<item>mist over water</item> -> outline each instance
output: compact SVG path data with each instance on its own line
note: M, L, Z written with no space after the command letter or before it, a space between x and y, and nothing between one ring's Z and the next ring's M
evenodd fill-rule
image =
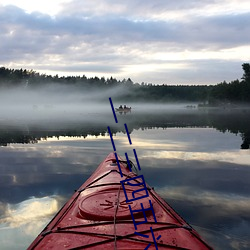
M86 89L59 84L53 84L42 87L31 88L25 87L1 89L0 94L0 142L2 146L12 142L34 142L40 139L49 136L68 136L72 135L77 136L98 135L107 133L107 126L111 126L113 133L125 131L119 124L114 122L114 116L110 105L109 98L112 97L114 107L117 108L121 105L125 105L132 108L131 112L126 113L122 112L115 112L120 122L128 124L130 133L135 129L142 127L204 127L208 126L223 131L228 130L236 134L240 133L243 139L242 148L249 148L250 140L250 133L247 124L250 124L250 109L208 109L198 108L197 103L167 103L163 104L159 103L137 102L128 102L119 97L130 92L123 86L119 86L109 90L100 90L96 88ZM5 133L9 130L9 135Z
M12 121L12 125L18 125L18 122L35 123L63 121L65 122L76 121L101 122L108 121L112 115L112 110L109 101L109 97L112 97L114 106L117 109L120 105L124 106L131 107L133 112L140 112L140 113L153 111L156 112L169 112L188 111L185 107L188 103L161 104L137 102L135 103L127 102L123 100L119 102L119 96L125 93L129 93L127 89L119 86L111 90L102 90L94 89L89 90L63 85L58 85L54 84L48 86L30 89L26 87L20 88L0 89L0 122L3 123ZM99 121L94 117L92 115L100 114Z
M0 105L1 119L21 119L25 120L62 119L67 117L65 116L71 116L72 118L79 119L81 115L96 112L107 112L109 107L109 103L106 104L100 103L100 95L97 91L88 93L84 92L80 93L77 89L73 89L69 87L53 85L54 86L36 89L5 89L0 92Z

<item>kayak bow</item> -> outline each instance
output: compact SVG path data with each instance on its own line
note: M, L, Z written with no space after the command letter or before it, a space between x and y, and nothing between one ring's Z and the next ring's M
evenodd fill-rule
M182 218L148 185L143 188L143 182L142 177L129 170L127 162L118 157L118 163L114 153L110 153L91 176L74 194L71 198L37 237L28 249L122 249L185 249L212 249L188 223ZM123 175L121 178L118 165L119 165Z

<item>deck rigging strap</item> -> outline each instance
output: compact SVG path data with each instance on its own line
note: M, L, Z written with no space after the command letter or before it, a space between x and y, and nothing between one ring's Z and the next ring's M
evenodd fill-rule
M117 248L117 242L116 237L117 239L116 228L116 218L119 206L120 194L121 186L120 184L118 191L117 199L116 203L116 207L114 215L114 249L116 250Z
M130 160L129 159L129 163L133 170L133 168L134 168L137 175L138 175L138 170L134 163ZM119 160L120 163L126 164L126 167L128 167L128 162L123 160Z
M114 215L114 249L117 250L117 241L116 226L116 221L117 213L119 208L120 200L120 193L122 185L121 182L120 184L117 195L116 207ZM126 179L131 176L130 175L130 174L126 176Z

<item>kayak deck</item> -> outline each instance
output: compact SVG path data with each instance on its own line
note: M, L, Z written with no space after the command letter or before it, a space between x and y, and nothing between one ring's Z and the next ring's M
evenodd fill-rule
M130 172L125 161L118 157L118 165L114 153L110 153L107 157L99 166L90 178L76 191L72 197L38 236L28 249L124 249L213 249L202 240L198 233L173 210L150 186L146 184L146 188L143 188L143 177L139 176L133 172ZM123 177L120 176L119 166L122 172Z

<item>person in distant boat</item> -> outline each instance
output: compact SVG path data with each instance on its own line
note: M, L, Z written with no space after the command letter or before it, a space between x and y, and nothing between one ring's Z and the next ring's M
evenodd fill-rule
M122 105L121 106L120 104L119 109L122 109Z
M124 109L128 108L126 106L126 105L124 105Z

